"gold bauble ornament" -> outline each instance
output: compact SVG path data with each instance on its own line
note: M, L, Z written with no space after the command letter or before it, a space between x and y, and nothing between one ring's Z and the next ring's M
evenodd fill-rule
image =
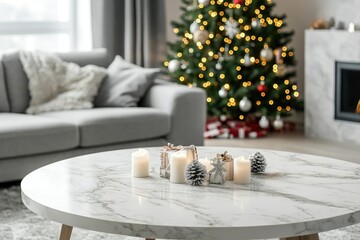
M209 32L206 30L197 30L194 34L193 38L195 42L199 42L203 44L209 37Z

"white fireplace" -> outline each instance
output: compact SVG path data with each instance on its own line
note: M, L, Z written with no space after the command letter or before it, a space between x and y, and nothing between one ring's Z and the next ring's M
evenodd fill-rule
M360 66L360 32L350 33L346 31L332 30L307 30L305 34L305 132L307 136L332 140L332 141L347 142L360 145L360 121L358 121L357 106L360 96L360 88L356 89L358 85L356 80L360 74L360 67L358 76L357 66ZM349 87L348 84L352 84L351 92L344 94L344 89Z

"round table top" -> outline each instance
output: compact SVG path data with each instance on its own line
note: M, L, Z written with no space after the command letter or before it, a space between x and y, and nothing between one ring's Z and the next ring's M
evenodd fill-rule
M150 153L150 176L146 178L131 178L131 155L136 149L121 150L81 156L54 163L36 170L25 177L21 184L23 202L32 211L48 219L72 226L98 231L139 237L173 239L240 239L252 239L306 235L338 228L360 222L360 165L324 157L280 151L259 150L266 158L268 165L266 173L252 176L250 184L238 185L228 181L223 185L192 186L185 184L174 184L159 176L160 152L160 148L146 148ZM211 158L227 150L234 158L241 155L247 156L255 152L255 149L215 147L198 147L199 158Z

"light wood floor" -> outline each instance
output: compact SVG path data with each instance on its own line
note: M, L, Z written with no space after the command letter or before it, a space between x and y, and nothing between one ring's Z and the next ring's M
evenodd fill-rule
M239 147L263 149L268 149L304 153L323 156L346 160L360 164L360 146L346 144L333 142L325 140L313 139L305 137L303 133L293 132L288 133L270 133L266 138L252 139L209 139L205 141L205 146L218 146Z

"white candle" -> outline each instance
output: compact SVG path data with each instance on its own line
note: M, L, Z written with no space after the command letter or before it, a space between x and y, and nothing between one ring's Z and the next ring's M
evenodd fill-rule
M187 165L188 158L187 157L187 151L183 150L181 151L179 151L172 154L170 161L170 182L175 183L185 183L185 169Z
M235 158L234 163L234 183L241 184L246 184L250 182L251 172L251 163L249 159L245 159L242 155L241 157Z
M145 177L149 176L149 153L147 150L143 149L138 149L138 151L132 153L132 177L138 178Z

